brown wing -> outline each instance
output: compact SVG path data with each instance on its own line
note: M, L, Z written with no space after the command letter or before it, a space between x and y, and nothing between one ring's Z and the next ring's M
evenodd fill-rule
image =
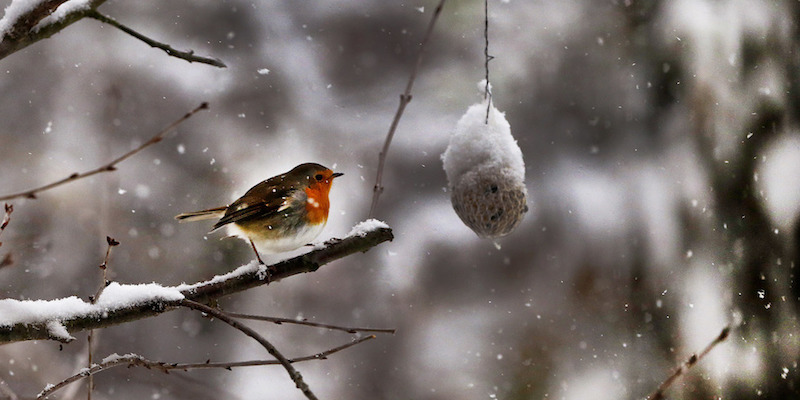
M284 183L284 175L280 175L269 179L258 184L252 188L243 196L230 205L226 210L225 214L214 226L212 231L230 223L237 223L255 219L268 219L286 209L298 194L298 190L295 186Z

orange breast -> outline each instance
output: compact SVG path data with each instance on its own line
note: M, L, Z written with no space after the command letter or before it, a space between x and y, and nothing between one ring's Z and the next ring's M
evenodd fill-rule
M321 184L313 185L305 189L308 199L305 205L309 223L314 224L321 224L327 221L329 210L329 198L330 184Z

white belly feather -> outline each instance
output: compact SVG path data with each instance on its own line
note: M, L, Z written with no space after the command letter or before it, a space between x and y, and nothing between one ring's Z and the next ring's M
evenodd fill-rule
M325 226L325 223L313 225L309 224L297 231L297 235L278 239L265 237L260 235L256 235L248 236L234 224L228 224L227 229L228 235L238 237L246 241L252 240L260 253L269 254L279 253L291 251L310 243L321 233Z

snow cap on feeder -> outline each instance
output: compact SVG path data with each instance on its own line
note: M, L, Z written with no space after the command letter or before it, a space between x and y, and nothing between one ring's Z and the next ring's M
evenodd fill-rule
M521 150L511 134L510 126L503 113L487 103L488 100L470 106L458 122L449 144L442 156L444 167L448 179L453 208L462 221L480 237L491 238L498 238L509 234L519 225L528 209L527 204L527 191L524 183L525 169ZM487 124L487 106L489 111Z

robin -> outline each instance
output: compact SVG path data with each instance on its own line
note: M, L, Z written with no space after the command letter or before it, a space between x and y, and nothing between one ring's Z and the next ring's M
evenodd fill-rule
M259 254L259 250L266 253L279 253L293 250L309 243L320 233L326 224L329 212L329 193L333 179L343 175L319 164L313 163L304 163L283 174L278 175L261 182L250 189L241 197L228 206L214 208L193 212L179 214L174 218L182 222L219 218L211 230L213 232L223 227L227 227L229 235L249 241L260 263L264 264Z

